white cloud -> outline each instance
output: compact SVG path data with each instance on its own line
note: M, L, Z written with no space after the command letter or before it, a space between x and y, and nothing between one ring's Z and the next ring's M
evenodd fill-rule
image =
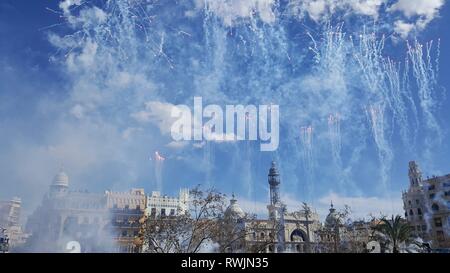
M156 101L150 101L145 104L145 110L133 113L131 116L139 122L144 123L148 122L153 124L157 126L162 134L169 134L171 131L171 127L176 119L171 117L172 110L174 106L173 104Z
M388 9L391 11L398 11L403 12L405 16L410 17L419 15L420 16L424 16L428 18L433 18L439 11L439 10L443 5L445 1L443 0L400 0L393 5Z
M415 26L414 24L404 22L403 20L399 20L394 23L394 31L399 34L402 38L406 38L409 36L410 32L414 30Z
M444 4L446 0L400 0L387 9L390 12L401 12L407 19L412 20L410 23L406 23L400 20L395 22L394 30L401 36L404 38L406 38L410 32L423 30L433 19L437 17L441 8Z
M291 11L296 15L302 17L309 16L313 20L317 22L328 19L333 14L336 12L343 12L346 14L354 14L368 16L375 18L378 18L381 6L387 0L295 0L290 3Z
M166 147L174 149L180 149L184 148L189 145L189 142L187 141L173 141L171 142L167 144L166 143Z
M61 2L60 2L59 6L62 11L63 9L64 14L69 14L70 12L70 8L73 6L77 6L81 5L81 0L65 0Z
M241 19L245 19L252 18L256 15L264 22L269 24L275 22L275 14L273 9L276 1L274 0L228 0L224 1L210 0L200 0L196 2L198 7L202 7L206 5L207 10L214 13L217 16L223 20L224 24L230 26L234 24L237 20Z
M83 106L79 104L76 104L70 111L70 112L75 118L79 119L83 118L85 110Z
M107 18L107 14L101 9L97 7L85 8L81 10L77 16L72 15L71 8L75 7L79 7L84 3L80 0L65 0L59 3L59 7L63 12L64 15L69 23L74 26L79 24L84 25L90 25L88 24L97 25L106 22Z
M122 138L126 140L130 140L133 136L134 135L139 132L143 131L142 128L130 127L128 128L126 128L122 133Z

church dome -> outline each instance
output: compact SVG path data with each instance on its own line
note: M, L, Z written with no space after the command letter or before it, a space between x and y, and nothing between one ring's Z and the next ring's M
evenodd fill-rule
M68 187L69 185L69 178L67 174L65 172L61 171L55 176L52 185L55 186L63 186Z
M332 203L329 211L330 211L326 218L325 222L325 226L328 227L335 227L339 225L340 225L340 221L339 216L334 207Z
M233 194L233 198L230 200L230 204L228 207L225 212L225 217L228 219L241 219L245 217L245 213L244 212L240 207L237 202Z

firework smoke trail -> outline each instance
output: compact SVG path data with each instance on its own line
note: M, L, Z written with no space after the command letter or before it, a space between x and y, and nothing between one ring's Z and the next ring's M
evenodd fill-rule
M312 126L300 127L300 138L302 157L303 165L307 180L307 191L308 197L311 201L312 195L314 192L314 177L315 163L313 145L313 140L314 136L313 134L314 130Z
M162 192L163 188L163 173L164 161L166 160L163 156L162 157L158 151L156 151L153 158L154 162L154 167L156 182L156 187L158 191Z
M209 188L213 186L212 175L213 168L214 164L214 145L213 147L214 142L205 140L204 142L203 153L203 163L205 175L205 179L206 187Z
M243 173L244 177L245 185L247 193L247 198L252 201L254 186L252 174L252 150L251 141L247 140L246 140L244 145L244 149L243 153L244 159ZM249 115L250 114L246 113L246 123L245 128L250 128L249 120Z
M412 47L408 42L408 51L409 61L411 65L412 74L415 79L418 90L418 95L420 107L426 125L431 133L427 134L425 152L426 157L430 156L432 146L441 144L442 138L442 133L439 125L433 113L438 105L437 100L438 98L436 93L437 83L437 72L439 68L439 56L437 56L434 65L431 56L431 52L433 47L433 43L432 41L423 45L417 42L417 39ZM438 44L437 55L439 55L439 46Z
M214 156L213 145L214 141L208 138L215 136L214 135L214 133L212 129L209 125L204 125L203 128L203 133L205 136L207 131L210 136L202 142L203 146L203 166L205 177L205 186L209 189L212 185L212 173L214 162Z
M418 120L416 108L411 95L408 91L404 80L405 76L402 74L400 65L389 59L384 62L385 77L386 77L385 85L387 98L391 109L393 119L392 124L396 124L399 129L400 136L404 144L406 149L412 149L413 146L415 133L411 133L408 117L408 113L407 104L412 102L411 107L411 111L413 114L413 118L416 122ZM403 74L406 74L407 69L406 68ZM413 139L410 138L412 134Z
M389 179L389 172L392 164L393 156L392 152L385 136L385 106L380 104L376 105L369 105L366 110L368 116L369 122L371 126L373 137L378 149L378 153L381 166L380 168L381 182L382 189L385 193L389 193L390 188Z
M341 142L341 119L340 115L338 113L334 114L330 114L329 118L328 119L328 132L330 140L333 160L335 164L339 167L343 166L342 165L341 156L342 143Z
M284 115L299 117L302 121L281 120L282 125L296 133L290 133L279 149L285 149L284 143L294 143L301 148L284 151L288 157L280 158L301 158L308 181L311 186L315 167L315 152L318 156L323 143L327 148L331 140L333 161L341 163L344 173L350 178L352 168L357 168L363 150L367 148L370 135L367 128L369 123L378 152L384 184L391 164L393 151L389 145L394 129L399 131L405 144L416 137L417 133L410 133L411 120L419 120L413 98L416 94L409 82L414 80L419 90L420 109L429 127L439 128L433 114L436 106L435 91L437 68L430 56L431 44L424 49L416 44L409 47L404 69L401 64L384 57L384 45L389 41L382 36L362 31L361 35L349 35L344 32L344 25L333 26L329 23L317 27L326 31L315 32L313 27L305 34L312 40L307 54L308 45L291 42L284 18L278 18L274 24L261 23L255 12L244 23L234 25L222 22L214 9L215 1L205 1L204 13L181 23L191 32L198 31L198 41L178 39L170 25L176 25L181 21L172 14L186 14L181 4L165 13L153 9L160 7L151 1L105 1L100 10L92 9L96 23L84 21L89 16L77 16L75 12L65 11L65 17L76 31L62 38L67 60L79 56L82 62L89 57L86 45L92 45L95 56L93 69L87 70L82 75L86 81L95 83L95 89L108 91L120 89L106 85L123 72L132 75L137 75L150 82L160 82L168 86L148 95L153 99L171 102L190 98L194 95L201 95L210 100L225 102L274 101L283 106ZM136 95L120 90L113 95L108 94L107 98L114 97L117 109L131 108L134 112L143 102L127 103ZM320 131L328 129L315 121L327 119L330 113L337 113L346 119L346 129L341 131L339 118L328 124L329 139L321 144ZM208 182L215 163L213 141L204 144L203 155ZM317 137L313 146L313 132L304 127L298 144L298 127L306 122L314 123ZM238 151L240 158L252 158L249 145ZM305 74L320 84L305 86L301 85ZM249 174L246 185L249 195L253 188L249 163ZM351 143L351 156L346 155L347 143ZM182 87L171 88L172 82L179 82ZM370 105L366 111L361 111L361 105ZM313 59L302 61L310 57L312 51ZM295 35L303 35L300 30ZM285 166L294 163L284 162Z

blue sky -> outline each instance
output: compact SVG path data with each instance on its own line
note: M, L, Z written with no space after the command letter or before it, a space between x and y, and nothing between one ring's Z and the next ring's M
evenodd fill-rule
M417 160L426 175L450 173L448 134L449 103L448 98L450 59L449 5L444 0L356 1L312 0L278 1L271 0L233 1L140 1L131 6L124 1L21 1L3 0L0 4L0 156L1 198L22 197L27 212L37 205L55 173L62 167L70 176L72 188L100 192L107 189L127 190L133 187L143 187L148 191L155 190L160 178L165 194L176 194L179 188L201 184L214 186L225 193L235 192L246 209L262 213L267 199L267 173L271 160L277 160L282 176L282 191L285 202L293 206L306 199L323 214L332 198L338 206L349 204L358 216L384 211L388 213L401 211L400 191L408 187L407 166L408 160ZM259 152L259 143L173 143L168 130L171 124L169 107L181 103L192 105L194 96L202 96L205 103L225 104L279 104L281 115L280 148L275 152ZM312 145L301 134L301 127L313 126ZM166 159L161 167L151 158L158 150ZM339 116L339 124L328 124L329 115ZM431 40L430 65L427 63L426 46Z

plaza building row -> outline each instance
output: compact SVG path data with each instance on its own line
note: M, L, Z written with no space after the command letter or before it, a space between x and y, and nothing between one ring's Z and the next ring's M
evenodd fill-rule
M134 243L140 228L139 220L146 214L154 213L161 214L169 213L178 214L187 209L189 194L188 190L180 190L180 197L171 197L163 195L156 191L147 196L143 189L132 189L126 192L106 191L102 193L92 193L85 191L71 191L69 185L69 176L62 171L56 175L51 184L41 203L29 217L25 228L30 237L20 250L35 252L67 252L72 250L70 242L78 242L81 252L123 252L128 253L139 252Z

